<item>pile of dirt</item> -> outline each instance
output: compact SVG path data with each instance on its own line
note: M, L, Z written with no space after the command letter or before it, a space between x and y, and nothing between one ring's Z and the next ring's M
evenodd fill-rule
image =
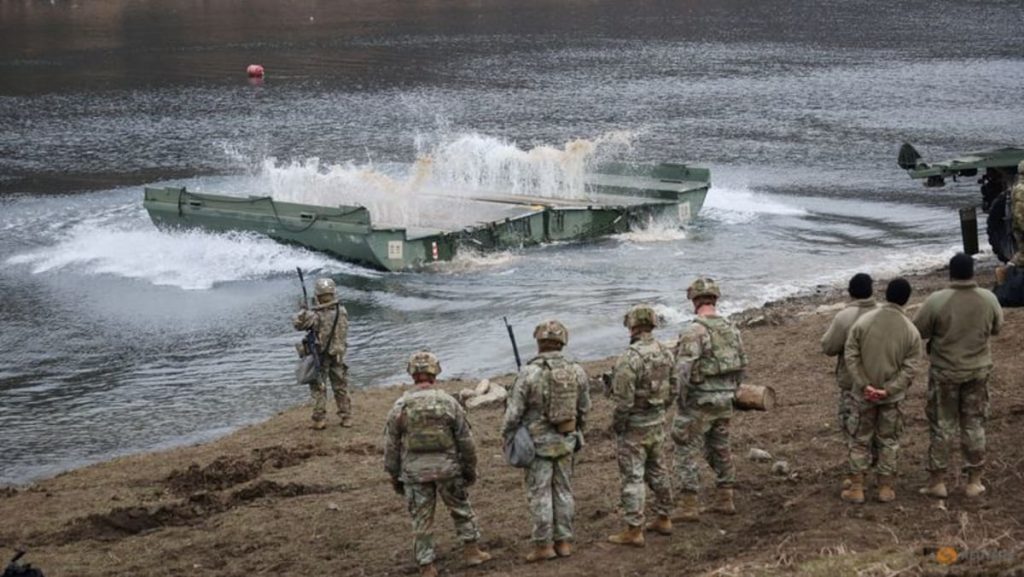
M217 491L250 481L258 477L266 465L278 469L296 466L315 456L326 456L332 453L309 445L297 447L287 447L277 445L252 449L249 455L243 457L229 456L220 456L205 467L193 462L184 470L176 469L169 474L165 481L168 488L177 494L190 494L199 491Z

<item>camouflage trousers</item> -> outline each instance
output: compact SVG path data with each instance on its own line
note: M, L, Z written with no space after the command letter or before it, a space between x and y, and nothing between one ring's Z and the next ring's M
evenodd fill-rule
M572 491L573 455L569 454L558 458L536 457L526 471L525 478L528 494L529 507L532 519L532 539L534 543L542 545L550 544L554 541L570 541L574 538L573 525L575 510L574 496Z
M476 542L481 537L475 515L468 498L468 493L464 482L460 477L440 481L421 483L405 483L405 492L409 511L413 520L414 542L414 552L417 563L421 565L432 563L435 558L433 530L437 494L448 508L454 522L458 538L464 543Z
M729 436L729 430L733 409L731 402L704 405L690 404L673 419L672 434L675 445L675 467L677 487L683 493L697 493L700 489L699 457L702 451L704 457L716 474L716 485L720 487L731 487L735 482L735 470L732 460Z
M664 446L665 436L664 429L660 423L656 426L636 429L632 428L618 437L617 458L620 474L622 478L621 503L626 523L632 526L641 526L644 522L645 501L646 495L645 482L653 491L655 499L653 510L655 514L669 516L673 502L670 473L665 464Z
M964 459L964 467L968 469L983 467L985 458L986 440L984 427L989 408L988 371L972 379L959 382L933 369L929 376L926 411L929 423L930 441L927 470L932 471L944 471L948 467L950 442L959 428L960 444Z
M848 389L839 389L838 410L837 414L840 433L844 441L848 447L852 439L852 435L847 426L850 415L857 408L857 402Z
M899 447L899 441L903 428L903 417L898 403L871 405L858 402L852 409L847 420L847 431L850 435L849 450L849 465L851 474L861 474L871 468L873 461L878 475L895 475L897 471L897 459Z
M314 421L323 421L326 417L326 401L328 385L332 389L338 414L343 418L351 414L351 403L348 389L347 366L344 362L339 362L333 359L325 358L317 382L309 384L313 405L313 413L312 417Z

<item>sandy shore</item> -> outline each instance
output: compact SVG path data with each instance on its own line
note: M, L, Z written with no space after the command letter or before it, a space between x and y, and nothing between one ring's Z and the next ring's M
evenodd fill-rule
M646 550L624 549L605 543L605 536L620 528L618 481L610 423L610 405L595 388L595 409L587 446L578 463L576 480L578 549L575 557L528 567L522 560L529 547L529 525L521 472L504 465L500 455L500 408L483 408L470 413L481 455L480 480L471 494L493 562L473 570L463 568L449 518L439 509L436 523L441 574L464 575L965 575L1024 574L1024 445L1018 442L1024 419L1024 309L1008 310L1005 331L993 340L996 369L990 386L988 497L975 504L963 500L961 479L953 481L953 494L943 508L915 492L926 478L927 422L924 415L925 377L916 379L904 408L907 422L896 503L849 506L837 499L846 455L835 424L833 362L819 353L818 341L843 297L840 290L824 287L816 294L790 299L739 315L751 359L750 382L774 386L780 402L774 412L741 414L734 424L733 443L738 472L737 517L706 516L699 524L679 527L671 538L649 536ZM298 407L210 443L121 458L66 473L23 487L0 489L0 554L11 555L15 547L28 548L27 560L44 569L47 576L135 575L414 575L410 523L403 500L392 493L382 468L381 434L385 415L402 388L363 390L354 395L355 428L315 432L308 429L309 407ZM945 270L912 276L915 303L947 282ZM756 446L789 463L789 475L772 474L770 464L751 462L745 455ZM953 546L960 552L961 563L946 567L935 562L934 547ZM610 358L585 364L593 377L610 368ZM449 380L443 386L453 391L476 384ZM982 284L991 284L991 269L978 274ZM500 375L491 380L508 385L513 375Z

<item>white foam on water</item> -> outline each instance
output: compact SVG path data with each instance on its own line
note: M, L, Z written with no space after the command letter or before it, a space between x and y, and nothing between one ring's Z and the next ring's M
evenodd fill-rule
M520 254L508 250L493 252L481 252L470 246L462 245L458 249L454 258L449 261L440 261L428 264L425 269L443 274L453 274L491 269L498 269L514 263L521 258Z
M786 203L774 196L766 193L757 192L745 187L738 187L720 186L714 185L707 195L702 213L706 217L711 218L727 224L743 224L751 222L763 215L786 216L806 216L809 212L803 208Z
M687 239L687 231L679 225L679 221L673 218L651 220L647 225L632 231L615 235L610 237L624 242L641 244L646 243L652 243L669 242Z
M75 226L54 244L9 257L6 264L29 265L33 273L40 274L57 271L70 271L88 275L109 275L142 280L158 286L172 286L187 290L206 290L218 283L262 278L278 274L288 274L298 266L304 269L370 275L375 273L336 261L325 255L280 244L260 235L241 233L216 234L200 231L181 231L165 232L157 230L127 229L90 223Z
M357 205L366 207L371 213L372 222L390 226L436 228L459 228L488 218L483 214L475 214L471 198L483 195L510 194L552 198L585 199L588 195L583 177L594 163L612 160L630 153L635 135L629 132L611 132L592 139L577 139L566 142L560 147L548 145L521 148L514 142L475 133L435 135L417 138L417 158L407 166L347 163L325 165L318 157L284 161L271 157L260 160L252 188L277 200L322 206Z

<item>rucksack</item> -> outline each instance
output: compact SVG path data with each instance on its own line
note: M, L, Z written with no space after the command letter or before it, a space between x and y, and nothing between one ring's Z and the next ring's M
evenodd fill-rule
M735 372L743 369L747 364L746 356L741 343L739 332L725 319L718 317L697 317L694 321L706 328L711 342L711 349L703 351L701 358L697 360L697 368L702 376L716 376Z
M432 394L413 394L406 397L403 411L405 422L405 446L408 451L414 453L442 453L453 449L455 445L449 411L449 404L441 395Z
M543 359L542 364L545 370L545 379L548 386L546 406L544 408L544 416L559 432L564 433L575 431L576 427L577 401L579 392L577 379L573 364L561 358Z
M670 351L659 342L653 341L652 346L637 346L632 348L640 357L643 365L643 369L635 391L636 405L640 408L645 408L649 406L664 406L669 400L671 393L670 377L674 367L674 357Z

